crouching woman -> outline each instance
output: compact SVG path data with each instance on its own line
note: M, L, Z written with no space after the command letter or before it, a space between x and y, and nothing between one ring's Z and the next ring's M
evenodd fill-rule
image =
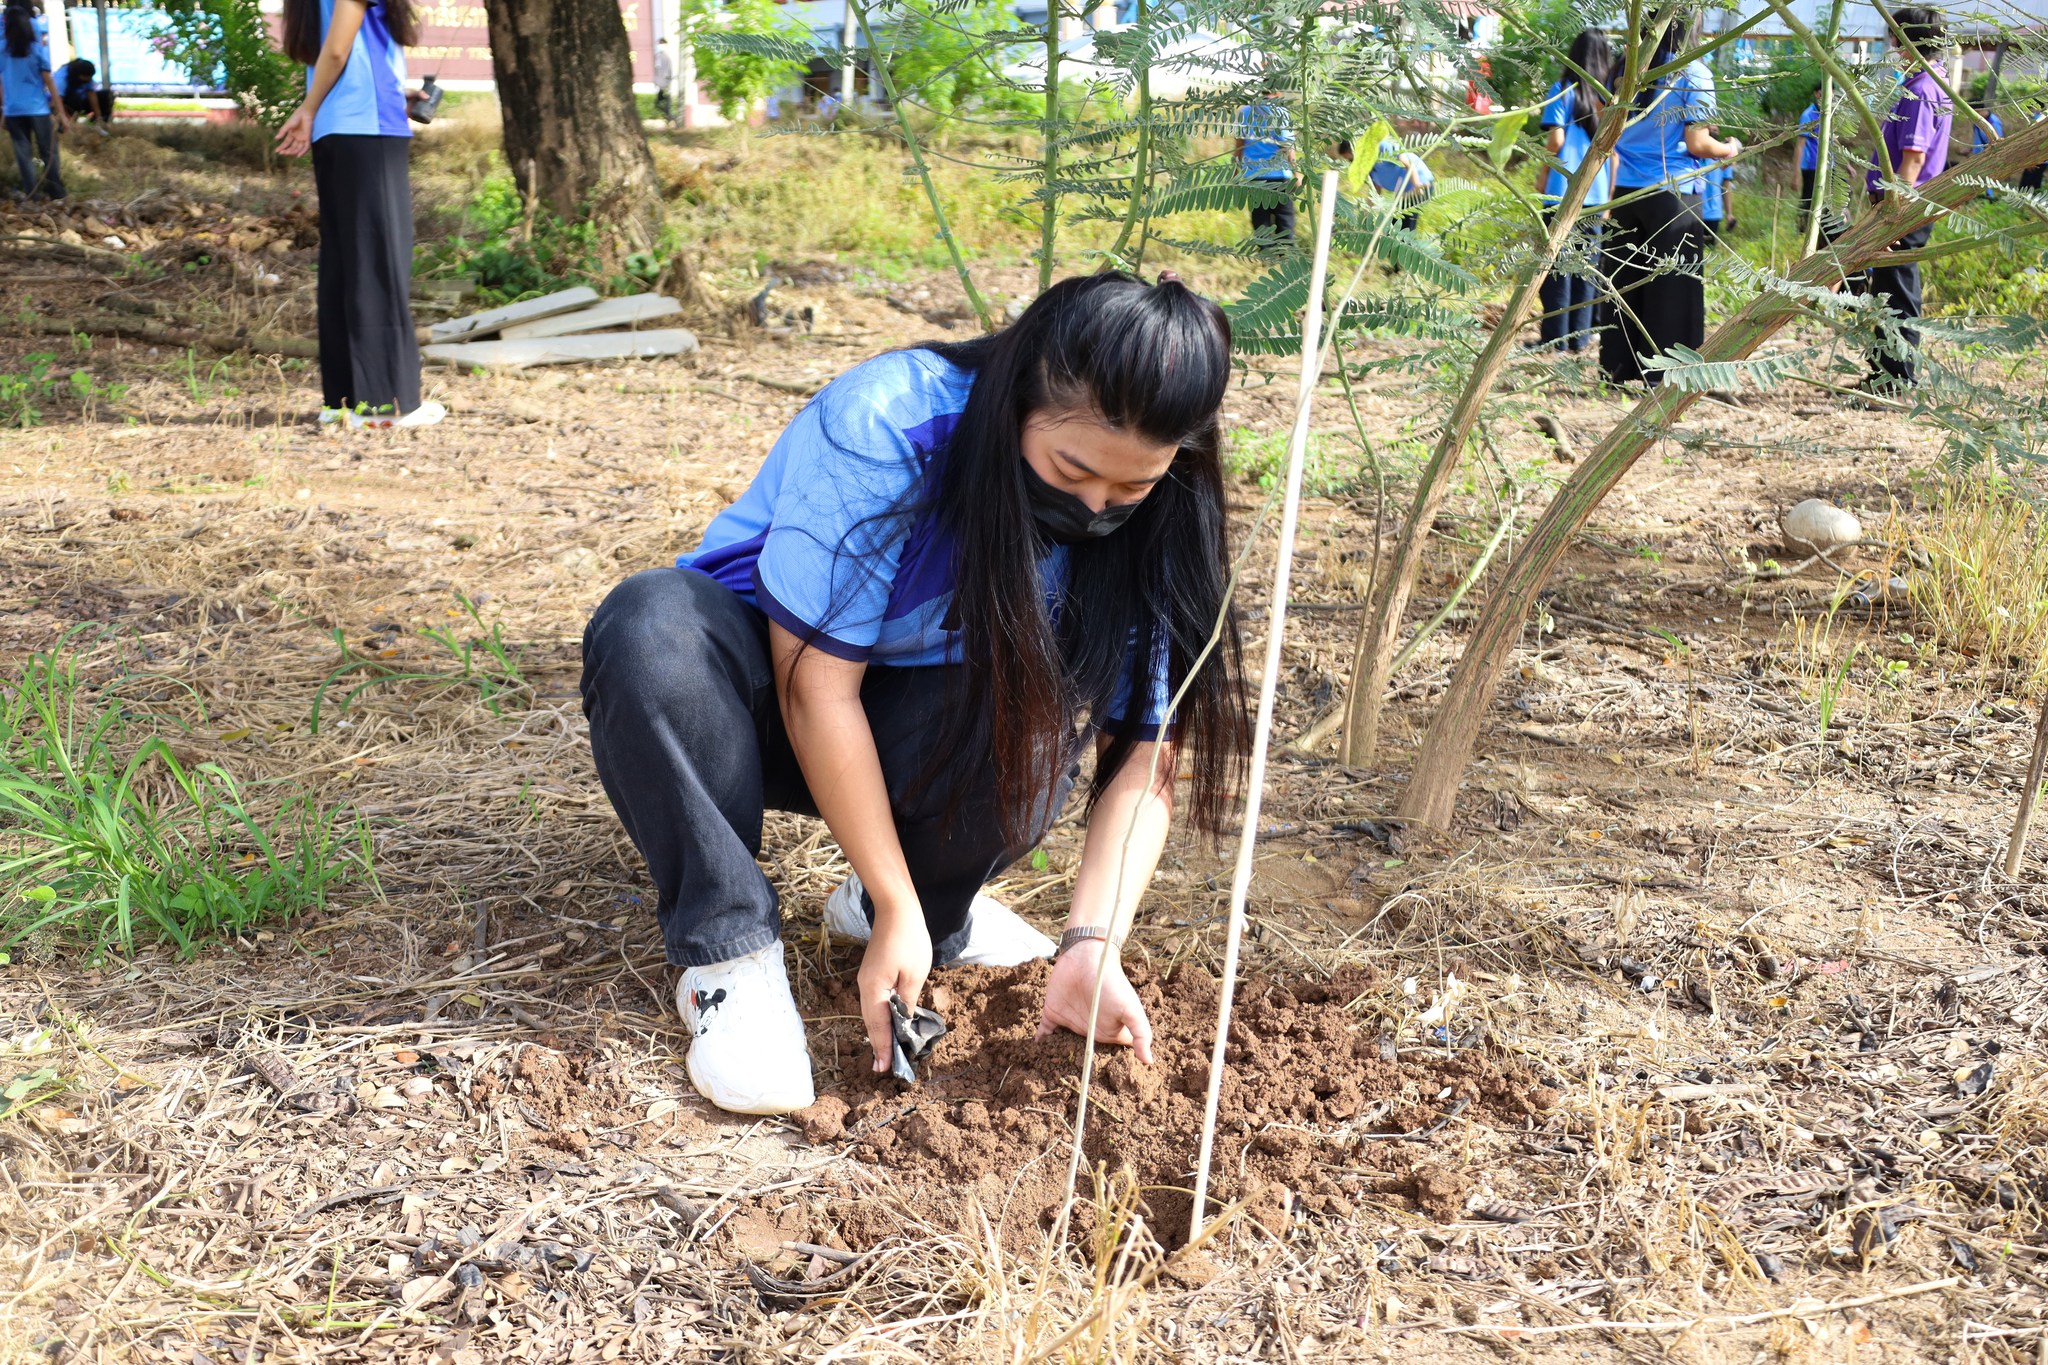
M1217 414L1229 376L1230 331L1221 310L1178 283L1104 274L1060 282L999 334L909 348L866 361L825 387L782 433L746 492L710 523L699 549L615 588L586 630L582 692L598 773L617 814L651 868L668 961L683 968L677 1004L693 1035L687 1070L700 1093L729 1112L786 1113L814 1099L810 1057L785 970L777 894L756 863L766 809L822 815L854 870L823 907L828 930L866 943L857 985L876 1072L890 1065L890 995L915 1005L935 964L1011 966L1054 955L1039 1031L1085 1030L1099 962L1108 955L1096 1036L1150 1061L1150 1025L1116 955L1167 838L1178 767L1190 768L1193 817L1214 830L1244 749L1246 729L1234 626L1226 612L1225 512ZM1058 945L981 889L1034 846L1061 809L1090 739L1096 756L1084 850Z

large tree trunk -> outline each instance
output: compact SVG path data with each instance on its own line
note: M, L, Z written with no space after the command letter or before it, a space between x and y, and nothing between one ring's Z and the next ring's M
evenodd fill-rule
M1438 827L1449 825L1457 791L1504 668L1538 593L1593 511L1649 446L1660 438L1698 395L1659 385L1640 399L1560 488L1483 609L1417 757L1413 777L1398 808L1402 817ZM1886 254L1892 244L1940 215L1940 206L1954 207L1974 199L1982 189L1961 183L1961 177L2004 179L2048 155L2048 121L1993 143L1982 156L1968 159L1920 187L1920 200L1908 200L1895 193L1859 220L1833 247L1804 257L1788 275L1795 284L1830 289ZM1778 292L1765 292L1723 323L1703 345L1701 355L1711 361L1748 359L1759 345L1806 311L1796 300Z
M592 220L615 228L628 250L652 246L661 216L657 179L631 87L631 53L617 0L486 0L494 74L502 113L504 152L520 189L563 218Z

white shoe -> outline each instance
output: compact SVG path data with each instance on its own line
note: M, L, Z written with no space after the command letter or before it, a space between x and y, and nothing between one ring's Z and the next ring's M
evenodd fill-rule
M1034 959L1054 957L1058 945L992 896L980 892L970 906L966 943L950 965L1017 966ZM863 889L857 875L849 874L848 879L833 891L825 903L822 919L829 934L865 944L873 933L862 904Z
M745 957L707 966L686 968L678 987L678 1008L694 1037L687 1056L687 1070L695 1089L718 1108L735 1113L780 1115L810 1106L816 1100L803 1025L788 983L782 945L779 941Z
M430 426L438 423L444 419L446 412L444 405L431 400L426 400L413 410L396 419L393 425L402 428L413 428Z

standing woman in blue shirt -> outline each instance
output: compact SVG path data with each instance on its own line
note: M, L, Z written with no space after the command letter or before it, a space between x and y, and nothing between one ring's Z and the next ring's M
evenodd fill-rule
M596 769L620 821L649 864L668 961L681 969L678 1009L693 1035L686 1066L697 1090L726 1111L783 1114L813 1102L812 1061L788 981L777 892L757 863L767 808L821 815L854 870L821 908L831 935L864 943L857 988L875 1073L890 1069L892 996L914 1006L935 964L1013 966L1052 956L1036 1033L1086 1030L1098 972L1103 982L1096 1037L1151 1061L1149 1022L1117 953L1164 848L1182 770L1194 822L1216 830L1247 737L1228 578L1219 410L1231 377L1229 324L1221 310L1180 283L1107 272L1058 282L1003 331L968 341L926 343L867 360L827 385L784 430L745 492L709 524L696 551L625 581L600 605L585 633L582 693ZM981 890L1032 848L1064 807L1084 746L1095 754L1086 836L1058 944Z
M409 301L414 245L408 160L411 135L407 119L403 47L416 41L417 25L410 0L285 0L284 45L287 56L308 66L307 97L278 131L278 150L287 157L312 153L319 205L318 332L323 391L323 421L345 420L350 426L426 426L446 415L440 404L420 399L420 358Z
M1239 108L1235 152L1242 177L1270 195L1266 202L1254 202L1250 214L1254 238L1266 252L1284 252L1295 247L1297 224L1295 204L1295 139L1287 109L1280 103L1277 91L1265 89L1256 101Z
M1740 140L1716 138L1711 128L1718 112L1713 76L1703 62L1694 61L1646 86L1636 98L1617 145L1617 174L1603 265L1611 297L1602 307L1608 318L1601 337L1601 365L1608 380L1618 383L1648 383L1644 363L1681 345L1697 349L1703 341L1705 317L1703 271L1706 230L1702 217L1700 162L1732 159L1743 150ZM1688 41L1688 22L1674 17L1656 43L1649 68L1669 64Z
M21 196L59 200L67 196L60 174L60 157L57 135L68 130L69 120L54 86L47 46L37 34L35 16L23 0L9 0L0 19L0 107L4 107L4 121L16 159ZM42 175L36 173L35 158L41 156Z
M1562 199L1569 177L1577 172L1588 153L1610 93L1614 62L1612 46L1604 31L1588 27L1574 39L1567 53L1566 69L1548 93L1541 118L1550 155L1557 162L1540 170L1538 190L1550 219ZM1562 258L1541 286L1541 344L1562 344L1573 353L1585 351L1593 336L1593 304L1598 289L1593 273L1573 269ZM1611 196L1611 160L1598 170L1583 202L1582 214L1564 250L1589 263L1598 261L1602 213Z

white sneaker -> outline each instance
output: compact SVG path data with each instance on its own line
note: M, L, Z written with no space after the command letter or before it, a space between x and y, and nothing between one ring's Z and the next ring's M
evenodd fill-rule
M1014 967L1034 959L1054 957L1058 945L992 896L980 892L970 906L966 943L952 964ZM862 904L863 889L857 875L852 875L831 893L825 904L822 919L829 934L863 944L873 933Z
M396 419L394 425L401 428L411 428L431 426L440 422L446 417L445 406L433 400L425 400L417 408Z
M802 1020L794 1003L785 968L782 944L778 941L748 956L708 966L686 968L678 987L678 1008L694 1037L687 1056L687 1070L695 1089L718 1108L735 1113L782 1115L811 1105L816 1098Z

